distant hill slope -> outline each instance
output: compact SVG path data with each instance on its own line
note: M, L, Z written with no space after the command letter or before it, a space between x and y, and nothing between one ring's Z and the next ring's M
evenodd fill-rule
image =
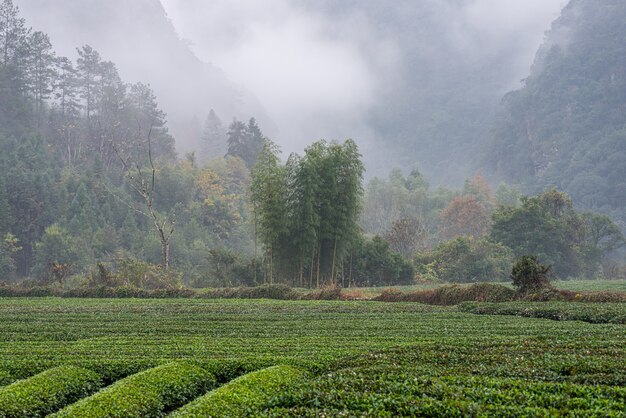
M501 110L493 128L493 136L483 163L490 168L495 178L525 185L528 191L535 191L554 185L568 192L581 207L605 212L626 221L626 3L622 0L572 0L554 23L536 57L531 73L522 89L509 93L504 97Z
M371 32L363 36L366 41L369 36L392 39L397 45L400 59L396 70L384 80L375 105L369 114L368 123L378 139L382 152L387 152L390 156L382 161L382 171L389 171L389 161L394 161L395 166L417 167L435 184L459 185L479 169L481 157L500 100L506 92L519 86L519 80L526 75L542 35L556 15L551 12L540 16L499 16L500 11L478 9L481 3L473 0L395 0L391 2L378 0L295 0L307 7L336 19L338 28L349 24L354 16L359 16L371 24ZM546 8L558 14L558 5L551 4Z
M177 140L177 148L183 152L197 146L202 125L210 109L214 109L226 125L235 116L243 119L254 116L267 126L265 113L258 101L239 86L234 85L220 69L197 58L186 43L180 39L159 0L14 0L29 25L50 35L52 42L59 54L75 56L75 48L87 43L97 49L105 60L110 60L116 63L123 78L129 81L144 81L150 83L159 99L161 107L167 112L170 129Z

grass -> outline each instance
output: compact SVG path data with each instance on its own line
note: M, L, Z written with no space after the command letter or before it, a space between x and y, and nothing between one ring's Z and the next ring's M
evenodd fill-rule
M461 311L456 307L430 306L412 302L384 303L368 301L288 301L266 300L0 298L0 374L6 383L28 377L57 366L79 366L96 372L107 385L140 371L183 359L209 372L222 384L246 373L276 365L292 365L314 376L282 391L262 405L257 405L251 415L290 416L338 415L331 412L344 411L346 416L392 416L413 410L424 414L454 416L506 415L507 406L520 406L507 415L588 415L597 407L597 415L609 416L621 407L626 410L624 391L626 384L626 331L621 323L594 324L571 320L553 321L509 315L478 315ZM569 401L559 401L554 394L564 393ZM562 306L551 302L540 306L555 307Z

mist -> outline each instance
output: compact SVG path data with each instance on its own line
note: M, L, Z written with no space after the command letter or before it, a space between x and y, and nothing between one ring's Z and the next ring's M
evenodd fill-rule
M381 159L374 158L389 152L384 147L388 141L386 129L372 125L372 114L380 107L388 107L393 97L406 91L416 73L432 71L435 66L453 64L460 60L478 68L485 62L501 61L501 73L491 93L494 105L506 91L519 87L521 79L527 76L534 55L546 31L563 6L564 0L535 0L522 2L515 0L480 0L456 2L394 2L393 10L381 2L342 2L341 6L328 2L273 0L261 3L251 0L232 1L162 0L163 5L179 34L200 58L221 68L237 83L246 86L263 105L278 128L275 139L287 151L296 151L315 139L353 137L359 142L372 171L380 172ZM411 19L418 9L434 32L426 34L421 21ZM411 54L417 54L422 62L417 68L411 63ZM442 36L428 45L433 33Z
M61 9L53 0L17 0L18 5L30 26L49 33L56 50L63 55L75 56L75 47L90 43L106 59L116 63L124 80L150 82L167 116L180 153L197 149L204 119L213 108L226 126L233 119L257 118L264 133L280 145L285 154L301 150L314 140L354 138L360 146L370 175L387 173L390 166L419 167L442 183L456 183L475 168L464 161L466 151L484 136L484 131L462 126L455 132L446 131L449 122L430 122L444 112L455 120L485 118L473 124L485 126L503 94L520 86L520 80L525 78L544 35L564 4L564 0L498 0L396 1L392 7L381 1L347 1L271 0L265 1L137 0L122 8L122 2L74 1Z

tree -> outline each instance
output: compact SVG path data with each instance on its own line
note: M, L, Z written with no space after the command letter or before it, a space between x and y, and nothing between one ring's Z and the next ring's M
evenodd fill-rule
M222 122L213 109L211 109L208 114L205 120L201 139L202 147L202 154L205 158L212 159L225 155L228 151L226 130L223 125Z
M280 239L283 235L286 222L286 209L284 203L285 187L284 167L280 166L278 155L278 147L267 139L251 173L252 177L250 193L251 206L254 213L255 234L260 237L266 248L269 261L269 283L273 284L274 271L273 264L275 252L280 248Z
M541 263L551 265L555 274L562 277L585 275L592 276L598 269L603 258L612 251L622 246L624 241L618 227L607 217L601 215L581 214L576 212L568 195L554 188L534 197L523 197L521 208L501 207L493 213L493 224L491 230L491 238L511 248L517 257L533 253Z
M233 121L230 126L227 134L228 150L226 155L239 157L245 162L247 167L251 168L255 163L264 146L264 137L255 119L251 118L247 125L235 119Z
M350 265L348 267L349 284L352 286L377 286L408 285L413 283L415 274L415 269L413 265L399 254L392 251L386 241L378 236L376 236L371 239L359 237L353 241L353 253Z
M478 173L470 180L466 180L464 186L463 193L465 196L470 195L474 197L478 202L480 202L487 211L491 211L494 205L494 197L490 187L484 178Z
M30 47L31 61L29 74L31 89L34 93L35 105L35 114L36 112L38 124L43 114L43 108L45 100L49 99L53 90L53 82L57 76L55 67L56 59L48 35L38 31L31 34L28 41Z
M418 253L416 260L418 267L418 271L424 272L430 269L435 273L438 279L453 282L504 281L508 278L513 259L512 251L508 248L501 244L492 242L485 238L477 240L464 236L438 244L433 250L426 250Z
M390 228L385 234L384 238L389 244L391 249L406 258L412 257L417 250L424 245L424 242L426 238L426 231L418 219L411 217L405 217L397 220L393 222Z
M462 197L455 197L445 209L441 212L441 236L446 239L451 239L460 236L469 236L477 239L487 234L489 230L490 218L485 206L472 195L467 195Z
M21 250L18 239L10 233L6 233L3 237L3 241L0 241L0 281L9 278L15 274L16 270L16 263L15 256L17 252Z
M170 266L170 241L175 231L176 219L175 213L168 215L163 215L157 211L154 200L155 196L156 180L157 171L154 165L151 148L150 132L149 130L147 139L148 145L148 158L150 166L147 170L143 169L139 163L130 159L124 159L118 152L118 156L123 165L128 178L128 183L131 188L141 199L143 203L142 208L133 204L133 210L150 219L158 235L161 246L162 262L162 267L166 272ZM148 172L144 174L144 170Z
M30 50L28 42L30 30L26 28L24 19L20 17L18 8L14 6L12 0L0 0L0 127L6 134L22 134L25 128L29 128L32 122L31 115L32 110L29 105L27 98L28 91L27 72L30 61Z
M98 90L101 76L101 58L98 52L88 45L82 47L77 49L78 56L77 63L77 73L81 96L85 101L85 106L88 126L91 130L91 117L96 107L96 104L100 94Z
M66 229L57 224L53 224L45 229L44 234L39 242L35 246L35 262L32 273L36 277L61 281L68 275L70 271L79 271L81 267L86 264L84 251L85 249L80 247Z
M54 85L54 93L55 103L50 116L51 126L55 144L60 151L63 159L69 167L73 165L81 158L82 151L84 152L84 142L81 138L80 123L80 115L81 105L78 98L78 82L77 73L71 61L65 57L59 57L56 62L58 75Z
M513 285L517 288L520 293L526 293L540 290L549 286L548 274L550 270L550 266L545 266L539 263L536 256L530 256L526 255L518 259L514 265L511 272L511 278Z

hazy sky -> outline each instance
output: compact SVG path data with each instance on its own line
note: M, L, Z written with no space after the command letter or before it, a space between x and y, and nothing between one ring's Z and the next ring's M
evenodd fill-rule
M285 139L306 134L308 142L323 136L332 137L367 135L362 118L366 110L375 99L377 91L394 77L396 66L401 64L402 54L397 32L376 30L367 16L353 6L350 11L339 16L327 16L313 6L305 9L303 0L161 0L180 36L188 40L199 57L223 69L228 76L255 94L279 127L283 143L303 143L301 138ZM467 0L460 6L449 6L439 0L449 26L446 30L451 41L480 53L495 53L514 44L520 66L517 74L511 74L511 89L526 75L543 35L564 5L565 0Z

